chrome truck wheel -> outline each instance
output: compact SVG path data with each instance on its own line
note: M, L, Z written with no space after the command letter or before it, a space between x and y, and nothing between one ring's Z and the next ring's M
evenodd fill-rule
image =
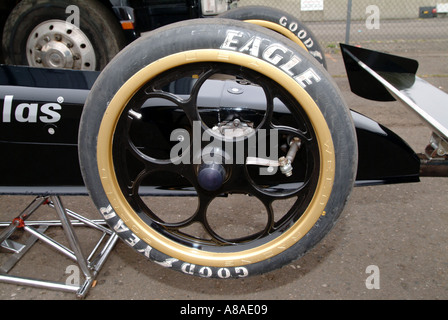
M27 65L35 67L60 68L79 70L102 70L107 64L126 44L124 36L119 24L111 12L100 2L96 0L89 1L77 0L21 0L12 10L5 23L3 31L2 46L5 63L13 65ZM78 15L73 19L65 12L71 7L76 8Z
M48 20L38 25L30 34L26 43L27 60L29 65L35 67L58 68L82 70L96 70L96 57L94 48L89 39L82 30L61 20Z

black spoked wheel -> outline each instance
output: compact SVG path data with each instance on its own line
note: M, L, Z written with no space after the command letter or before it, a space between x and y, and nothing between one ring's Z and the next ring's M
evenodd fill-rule
M80 133L80 157L84 178L94 201L108 222L127 243L159 264L191 274L207 277L242 277L275 269L298 257L311 247L327 232L338 216L352 187L356 161L356 145L349 113L325 73L316 62L308 63L308 55L299 51L285 39L260 27L232 21L214 19L185 22L161 29L138 41L118 56L99 78L88 99L82 119ZM233 49L243 37L242 46L255 37L265 40L267 46L258 49L271 53L267 60ZM287 51L291 54L279 67L272 63L275 53ZM318 106L311 95L317 93L311 88L325 83ZM299 60L305 62L303 70L292 70ZM337 150L344 154L344 165L340 162ZM333 119L327 122L328 112Z
M132 208L145 223L153 226L161 235L192 248L214 252L232 252L251 249L279 236L299 219L311 202L319 177L319 149L312 126L296 100L284 89L270 79L255 71L228 64L206 62L178 67L163 73L147 83L129 101L118 121L112 149L114 168L121 191ZM190 207L182 206L185 211L178 222L170 218L170 210L152 209L151 197L145 200L145 195L164 195L159 186L164 186L166 190L181 188L196 198L188 202ZM256 198L260 205L256 225L251 216L227 212L227 218L214 216L212 208L217 199L238 194ZM280 158L286 159L289 149L296 152L287 164L291 171L288 177L279 163ZM290 199L291 207L284 213L274 209L274 202ZM173 93L173 85L180 82L191 83L191 89ZM216 92L215 101L200 101L212 92ZM264 152L262 157L258 157L262 148L270 153ZM221 94L223 88L228 88L226 96ZM253 104L254 93L258 101ZM153 133L157 133L157 138L152 139ZM232 100L239 95L237 102Z

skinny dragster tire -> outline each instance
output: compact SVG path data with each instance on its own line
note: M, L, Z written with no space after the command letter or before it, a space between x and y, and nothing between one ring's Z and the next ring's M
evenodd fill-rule
M325 55L318 40L311 30L301 21L289 13L275 8L260 6L243 6L227 11L219 15L218 18L233 19L253 23L275 31L285 36L305 49L318 61L327 69L327 65Z
M239 278L264 273L281 267L302 256L325 236L337 220L352 190L357 166L357 150L354 126L349 111L331 78L318 62L311 58L308 53L284 37L262 27L238 21L221 19L200 19L175 24L161 28L139 39L119 53L100 75L89 95L81 119L79 142L80 162L84 180L94 203L110 226L127 244L152 261L183 273L202 277ZM163 156L164 141L163 132L188 127L198 119L201 128L223 126L222 117L231 113L249 134L240 136L244 139L267 128L279 130L280 136L301 137L302 145L293 164L295 175L288 179L279 171L272 176L258 177L247 163L239 164L234 163L215 171L218 164L208 167L216 179L221 171L227 172L219 182L218 189L213 189L198 177L203 167L189 162L175 163ZM209 220L209 204L224 194L250 194L265 206L267 224L258 231L250 233L234 238L223 236ZM193 192L198 200L197 209L192 216L180 221L166 221L141 198L139 191L145 181L150 183L159 178L161 191ZM234 83L229 89L237 98L245 95L238 88L264 93L267 106L264 113L258 105L244 110L245 105L219 106L206 105L199 95L207 83ZM164 91L170 81L174 78L195 80L189 96ZM280 219L274 218L271 206L278 199L288 199L293 194L294 203ZM297 179L297 189L279 189L272 179L277 179L287 188L289 179ZM188 234L192 222L201 226L206 235ZM165 183L169 175L175 175L180 188ZM158 125L157 137L143 125ZM290 114L293 120L282 123L284 117L279 112ZM220 116L219 125L211 120L218 112ZM180 182L189 182L190 189L180 187ZM254 116L255 121L244 121L247 115ZM231 212L217 212L220 219ZM279 100L288 108L277 109ZM238 219L250 218L239 212ZM143 134L133 135L138 128ZM227 128L237 125L233 122Z

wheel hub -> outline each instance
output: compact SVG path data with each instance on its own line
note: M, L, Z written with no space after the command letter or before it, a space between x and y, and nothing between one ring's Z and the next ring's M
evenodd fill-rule
M213 163L214 164L204 164L199 168L198 177L198 181L201 187L208 191L216 191L220 189L224 182L226 174L226 170L222 165Z
M26 48L28 64L33 67L60 68L82 70L96 70L96 58L93 46L87 36L78 28L73 25L61 20L48 20L38 25L31 33L27 41Z
M64 44L57 42L53 41L42 47L40 57L37 58L43 66L51 68L72 68L74 60L73 58L73 54Z

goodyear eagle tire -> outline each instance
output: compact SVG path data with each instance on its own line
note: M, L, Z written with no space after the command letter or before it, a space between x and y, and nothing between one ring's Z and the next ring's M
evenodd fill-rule
M156 263L184 273L203 277L238 278L264 273L278 268L298 258L313 247L331 229L342 210L352 189L357 165L357 149L354 128L349 111L327 72L303 50L284 37L262 27L233 20L201 19L174 24L157 30L136 41L117 55L101 74L88 97L81 120L79 140L80 162L85 183L95 204L113 230L131 247ZM293 154L289 167L278 159ZM262 151L263 134L267 150Z
M285 36L305 49L321 63L326 69L327 67L325 55L317 39L309 28L298 19L289 13L273 8L261 6L245 6L226 11L218 16L219 18L232 19L248 22L262 26L275 31Z

